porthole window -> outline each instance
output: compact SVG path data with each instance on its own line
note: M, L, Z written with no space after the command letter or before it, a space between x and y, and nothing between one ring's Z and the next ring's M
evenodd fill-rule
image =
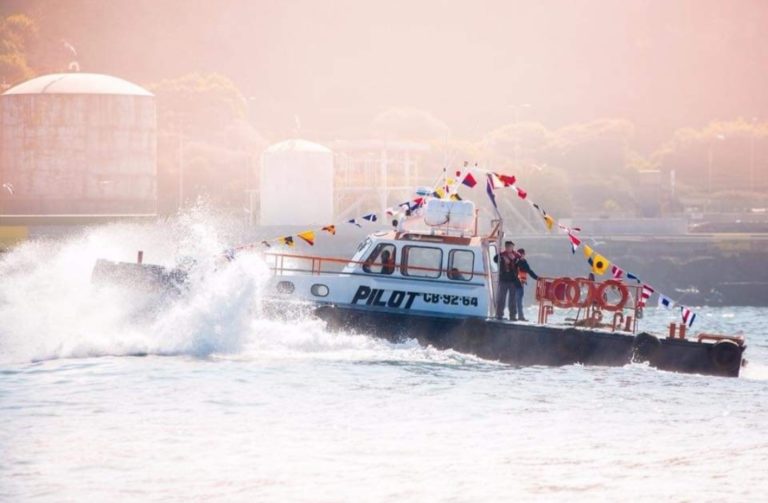
M312 294L317 297L326 297L329 293L329 289L326 285L322 284L313 284L310 289Z
M277 292L283 294L291 294L295 291L295 286L292 282L288 281L281 281L277 283L276 288Z

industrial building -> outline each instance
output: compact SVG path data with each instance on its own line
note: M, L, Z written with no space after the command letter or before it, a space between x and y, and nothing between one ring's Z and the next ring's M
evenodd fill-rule
M259 200L259 223L264 226L325 224L358 215L362 212L381 210L410 197L417 186L423 182L418 160L430 149L426 144L377 140L335 141L329 147L301 139L291 139L269 146L262 155L259 188L251 194Z
M113 76L85 73L64 73L40 76L11 88L0 96L0 215L10 218L24 216L98 216L153 215L156 211L157 128L155 100L153 94L137 85Z
M288 225L324 225L334 220L334 155L332 150L322 145L299 139L290 139L270 146L262 154L260 178L260 223L265 226Z

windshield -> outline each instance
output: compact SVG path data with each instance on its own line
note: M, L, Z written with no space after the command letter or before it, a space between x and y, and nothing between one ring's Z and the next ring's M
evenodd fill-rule
M363 254L363 253L370 245L372 241L370 238L367 238L359 244L356 251L354 256L355 258Z
M344 266L343 272L352 272L356 267L358 263L362 261L362 257L367 253L372 244L371 238L367 238L359 244L350 262Z

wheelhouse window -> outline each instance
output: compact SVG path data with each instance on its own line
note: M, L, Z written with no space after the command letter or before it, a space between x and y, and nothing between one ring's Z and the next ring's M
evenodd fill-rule
M416 246L407 246L403 248L401 271L404 276L428 278L439 278L441 274L442 262L442 251L440 248Z
M469 281L473 278L474 270L474 253L470 250L451 250L449 254L447 277L451 280L458 281Z
M396 249L392 243L379 243L364 262L363 267L364 272L374 274L379 274L390 275L395 271Z

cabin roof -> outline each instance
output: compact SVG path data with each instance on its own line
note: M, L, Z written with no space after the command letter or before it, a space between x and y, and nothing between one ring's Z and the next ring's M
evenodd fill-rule
M483 239L478 236L463 236L440 234L433 234L421 232L404 231L400 232L394 231L387 231L379 233L372 234L371 237L378 240L387 240L411 243L424 243L439 244L459 246L478 247L482 245Z

